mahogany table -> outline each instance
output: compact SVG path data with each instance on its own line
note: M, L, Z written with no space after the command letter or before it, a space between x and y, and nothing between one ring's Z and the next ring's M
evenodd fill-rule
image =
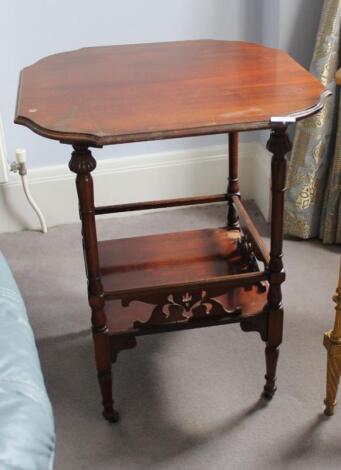
M281 285L285 278L282 260L283 206L286 174L286 155L291 147L287 132L288 124L311 115L321 109L328 93L318 81L284 52L249 43L208 40L86 48L50 56L23 70L21 74L15 122L24 125L42 136L74 146L69 166L76 176L80 213L96 363L103 402L103 415L110 422L118 421L118 412L113 408L111 366L120 350L136 346L136 336L239 322L243 331L258 331L266 344L266 369L264 395L270 399L275 391L276 367L282 335L283 315ZM229 171L227 193L215 195L99 207L95 206L91 173L97 166L89 148L113 144L213 134L229 133ZM96 215L205 203L227 201L226 227L98 242L96 231ZM241 202L238 180L238 133L261 129L271 129L267 148L272 154L272 195L271 248L269 253Z

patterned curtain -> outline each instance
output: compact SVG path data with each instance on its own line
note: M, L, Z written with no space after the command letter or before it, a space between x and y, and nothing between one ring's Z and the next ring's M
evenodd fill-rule
M299 123L296 129L288 176L288 190L286 196L285 223L285 233L305 239L315 237L320 237L324 243L341 243L341 119L340 90L336 89L334 77L340 63L340 36L341 0L325 0L314 53L310 70L334 94L328 99L328 103L321 112Z

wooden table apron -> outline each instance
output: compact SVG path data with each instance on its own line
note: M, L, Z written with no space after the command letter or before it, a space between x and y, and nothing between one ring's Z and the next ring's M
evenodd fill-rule
M57 55L43 60L23 71L19 90L16 121L45 136L73 146L69 169L75 173L82 233L96 362L105 418L114 423L119 417L113 405L111 367L120 350L133 347L139 335L239 322L244 331L258 331L266 344L266 368L264 396L271 398L276 390L276 368L283 327L283 314L281 285L285 278L282 261L284 196L286 177L286 154L292 149L287 132L287 122L309 116L322 108L321 96L326 93L320 84L285 53L253 44L222 41L187 41L172 43L85 49ZM229 133L229 174L226 194L95 207L92 173L97 164L89 148L117 143L209 134ZM96 216L111 213L208 203L226 200L228 208L225 228L98 242L96 230ZM271 183L272 193L270 254L262 241L240 198L238 175L238 132L256 129L271 129L267 147L271 155ZM118 110L113 118L108 110L107 100ZM283 118L273 119L273 111L282 113ZM92 96L98 92L97 105ZM260 271L258 260L265 265ZM76 104L69 109L72 98Z

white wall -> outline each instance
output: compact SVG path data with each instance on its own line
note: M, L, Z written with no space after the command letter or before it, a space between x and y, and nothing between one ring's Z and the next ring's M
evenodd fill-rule
M226 191L227 184L228 164L225 145L148 154L141 154L137 156L99 160L93 175L95 183L95 202L96 206L133 202L205 195L221 194ZM31 191L44 214L49 228L61 224L79 221L77 198L73 175L65 164L31 169L29 175ZM253 199L267 219L269 212L270 173L269 165L270 156L259 142L245 142L239 146L239 172L242 196L246 199ZM39 221L25 198L18 178L11 177L10 182L4 186L0 192L0 232L7 232L39 228Z
M267 45L271 47L279 47L280 16L280 0L263 0L262 5L262 42Z
M263 0L262 11L262 42L267 45L284 49L300 63L308 69L312 56L318 26L321 12L324 0Z
M309 67L313 52L315 39L323 3L323 0L280 0L279 16L280 20L279 41L278 46L287 51L299 62L307 68Z

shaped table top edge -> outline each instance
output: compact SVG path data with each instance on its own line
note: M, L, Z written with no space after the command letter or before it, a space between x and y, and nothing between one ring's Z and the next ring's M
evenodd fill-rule
M54 131L40 126L33 121L24 116L16 115L14 123L26 127L41 136L50 139L59 141L66 144L82 144L98 148L109 145L149 141L188 137L192 137L227 133L232 132L242 132L271 129L276 127L293 123L314 115L323 109L326 99L333 93L326 89L321 94L318 100L310 107L280 118L287 118L277 122L263 121L245 124L241 123L236 123L232 125L205 126L196 128L181 129L157 132L148 132L107 136L100 136L92 134Z
M206 125L182 128L182 127L158 130L145 130L141 132L115 133L112 134L106 133L102 135L98 133L65 131L49 128L41 125L20 111L20 103L22 95L23 77L24 71L32 66L25 68L21 71L17 97L16 110L14 122L28 128L40 136L68 144L82 144L92 147L101 147L108 145L137 142L187 137L235 132L240 132L256 130L269 129L279 126L286 125L291 122L295 122L313 115L322 109L326 99L331 93L321 85L321 91L320 95L311 101L311 105L300 110L294 110L286 116L271 116L269 120L251 120L248 122L238 122L238 118L235 123L204 124ZM178 41L171 43L149 43L155 46L165 44L172 44L208 42L227 42L229 41L207 40L201 41ZM246 43L239 41L231 41L231 43L237 44L239 43L248 46L257 46L270 50L273 48L267 48L264 46L251 43ZM34 65L38 64L50 57L63 55L65 53L59 53L39 60ZM82 51L97 49L92 47L88 47L77 50ZM285 55L289 55L283 51L277 50ZM112 46L113 47L125 47L123 46ZM148 44L142 45L139 46L148 46ZM111 46L101 46L103 48ZM273 117L278 119L273 120Z

